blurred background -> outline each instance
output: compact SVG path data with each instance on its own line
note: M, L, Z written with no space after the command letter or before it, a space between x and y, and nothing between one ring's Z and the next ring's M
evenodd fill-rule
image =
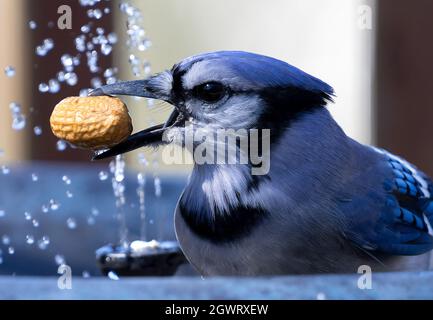
M113 177L108 162L90 162L90 152L72 148L53 136L49 127L49 117L54 106L64 97L86 93L87 89L109 82L141 78L168 68L185 57L206 51L225 50L245 50L267 55L286 61L334 86L337 97L329 108L348 135L364 143L380 146L406 158L433 176L433 152L430 129L433 116L433 83L431 74L433 53L431 38L433 31L433 2L428 0L413 2L405 0L273 0L218 0L148 0L136 1L74 0L67 3L71 10L72 28L61 30L58 25L63 0L0 0L0 67L3 71L0 77L0 274L27 275L55 275L58 265L65 262L71 265L73 272L85 277L99 275L93 252L102 245L119 241L119 224L111 182ZM146 176L145 195L147 239L174 240L172 214L190 169L187 165L167 166L159 161L159 156L146 150L139 150L126 155L125 203L124 207L129 240L141 238L137 172ZM166 119L172 108L162 103L144 99L125 98L137 131Z

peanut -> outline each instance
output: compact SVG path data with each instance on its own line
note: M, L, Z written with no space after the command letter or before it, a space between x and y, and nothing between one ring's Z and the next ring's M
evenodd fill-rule
M95 150L109 148L125 140L132 133L132 123L126 106L120 99L106 96L96 96L92 97L69 97L63 100L55 106L50 118L51 129L55 136L81 148Z

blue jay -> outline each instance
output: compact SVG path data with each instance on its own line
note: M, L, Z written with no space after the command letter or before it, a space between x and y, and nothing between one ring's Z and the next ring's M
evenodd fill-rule
M252 53L236 51L222 51L197 55L183 60L171 69L144 80L123 82L104 86L93 91L91 95L131 95L163 100L173 105L174 109L166 123L138 132L122 143L95 156L95 159L101 159L149 145L161 145L164 131L185 125L185 118L202 127L211 130L222 128L270 129L270 150L271 158L269 172L264 175L252 175L248 164L195 164L188 183L179 200L175 214L176 233L181 247L191 264L203 275L264 275L356 272L361 265L368 265L375 271L427 269L431 265L430 252L433 247L433 202L432 198L433 184L427 176L405 160L384 150L360 144L348 137L333 119L325 106L335 94L328 84L280 60Z

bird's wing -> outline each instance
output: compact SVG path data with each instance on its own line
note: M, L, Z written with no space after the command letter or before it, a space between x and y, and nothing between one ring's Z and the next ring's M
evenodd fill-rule
M390 173L383 185L385 197L376 197L378 206L367 206L367 210L370 209L377 212L365 212L357 215L360 221L352 223L349 228L347 235L353 242L365 249L396 255L418 255L433 249L433 197L433 183L426 175L404 160L381 149L374 149L383 155L383 170ZM363 211L362 203L355 203L358 207L357 212ZM374 201L374 195L370 200ZM378 214L376 208L380 208Z

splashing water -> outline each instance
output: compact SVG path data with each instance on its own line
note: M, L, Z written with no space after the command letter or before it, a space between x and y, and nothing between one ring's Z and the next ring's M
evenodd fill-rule
M67 143L63 140L58 140L56 146L58 151L62 151L66 150L67 147Z
M33 131L36 136L40 136L42 133L42 128L39 126L35 126L33 129Z
M81 34L77 34L71 39L75 45L76 53L64 53L57 62L62 70L57 72L36 86L41 93L57 93L65 86L76 86L78 82L78 65L87 63L88 70L95 74L91 82L87 87L99 87L105 83L110 84L117 82L118 69L114 67L102 69L98 66L98 57L111 55L119 39L117 34L104 29L97 26L95 20L99 20L106 14L112 13L110 9L86 8L87 16L93 20L81 27ZM134 75L143 77L149 75L151 71L149 62L140 57L140 53L148 49L151 45L142 25L143 19L141 12L137 8L123 1L120 5L120 11L127 17L127 45L130 55L130 62L131 70ZM116 215L120 225L119 234L121 246L129 246L125 207L126 203L125 194L125 162L123 156L117 156L109 168L112 175L112 184L116 207ZM140 233L141 239L146 240L145 186L147 182L143 165L143 170L137 174L137 192L141 224ZM26 117L23 113L20 105L16 103L11 106L12 128L17 131L26 128ZM50 244L49 236L45 235L38 240L39 235L26 234L25 241L28 245L35 245L41 250L46 250ZM41 57L48 56L55 46L54 41L47 37L39 43L34 50L36 55ZM43 204L41 210L46 213L58 210L60 205L56 200L52 199L47 204ZM28 211L24 212L25 220L32 224L35 228L39 226L39 222ZM100 212L94 207L87 218L87 225L95 224L95 218ZM102 2L101 0L78 0L83 7L89 7ZM161 183L159 177L155 176L154 180L155 194L161 195ZM15 67L8 66L3 70L7 77L14 77L16 73ZM60 140L55 144L58 151L64 151L69 146L65 141ZM66 222L68 228L73 229L77 227L76 219L69 217ZM58 265L65 263L65 257L57 253L54 257L54 262ZM10 244L10 238L3 236L2 242L7 241L8 251L11 255L16 251ZM34 135L39 136L43 133L41 126L35 126L31 129ZM107 180L110 176L109 172L101 171L98 178L102 181ZM36 29L39 25L32 20L28 22L28 27L32 30ZM81 96L87 96L89 89L85 88L77 88ZM118 274L111 272L107 276L114 281L119 279ZM32 172L31 176L32 182L37 182L39 178L38 174ZM10 169L3 165L1 167L0 173L8 174ZM72 193L67 186L64 191L69 199L73 197ZM66 185L70 185L71 181L66 175L61 178ZM82 271L83 278L87 278L91 275L86 271ZM0 263L4 262L0 250ZM50 22L49 26L54 27L55 22ZM4 215L4 211L0 210L0 217ZM30 117L30 113L26 116Z
M29 220L28 221L32 219L32 217L31 213L30 213L26 211L25 213L24 211L25 220Z
M15 68L11 66L7 66L4 70L5 73L7 77L11 78L11 77L15 76L16 72Z
M28 25L29 25L29 28L33 30L37 28L37 23L35 21L31 20Z
M321 292L319 292L318 294L317 292L316 299L319 300L326 300L326 296L325 293Z
M115 273L116 272L110 271L107 275L109 279L117 281L118 279L119 281L119 276Z
M10 103L9 108L11 112L12 120L12 129L17 131L21 130L25 127L26 123L26 118L22 112L21 109L21 105L15 102L11 102L13 103Z
M106 171L100 171L98 175L99 176L99 180L103 181L107 180L109 175L108 174Z
M54 42L52 39L48 38L46 39L44 39L42 44L36 47L35 51L38 56L46 56L54 47Z
M137 189L137 193L139 200L139 208L141 225L140 230L140 236L141 240L145 241L147 240L146 223L145 201L145 187L146 181L145 174L141 172L137 174L137 181L138 185Z
M124 178L124 173L125 163L124 159L122 155L117 155L115 159L110 164L110 171L113 175L112 180L112 184L113 192L115 197L116 211L116 216L120 224L119 231L119 239L121 246L126 248L129 246L128 239L128 230L126 222L126 218L125 205L126 201L124 193L125 189Z
M53 199L50 199L49 203L50 207L51 210L54 211L58 210L60 206L60 203Z
M90 226L95 224L96 222L95 218L93 216L89 216L88 218L87 216L87 224Z
M43 206L42 204L41 211L44 213L48 213L49 212L49 208L48 205L44 204Z
M54 258L56 264L60 266L60 265L64 265L66 262L65 257L63 255L57 254L56 254Z
M11 242L11 240L9 236L7 235L3 235L2 237L2 241L3 245L9 245Z
M77 224L75 219L73 218L68 218L66 222L68 228L72 230L77 228Z
M64 175L63 177L62 175L62 180L66 185L70 185L71 184L71 180L68 176Z
M143 18L141 11L137 8L126 2L122 2L119 6L122 13L126 15L127 19L127 36L128 34L127 46L130 52L130 56L129 61L132 73L134 76L139 77L148 72L150 72L150 69L144 67L148 65L148 61L143 61L134 54L135 51L142 52L148 49L151 45L151 41L146 37L146 33L144 29L142 24Z
M41 250L46 250L49 244L50 244L50 240L48 236L43 236L42 238L38 240L38 248Z
M8 175L10 172L10 168L7 166L6 165L2 165L0 168L3 175Z
M33 235L26 235L26 242L29 246L30 245L34 244L35 240Z

